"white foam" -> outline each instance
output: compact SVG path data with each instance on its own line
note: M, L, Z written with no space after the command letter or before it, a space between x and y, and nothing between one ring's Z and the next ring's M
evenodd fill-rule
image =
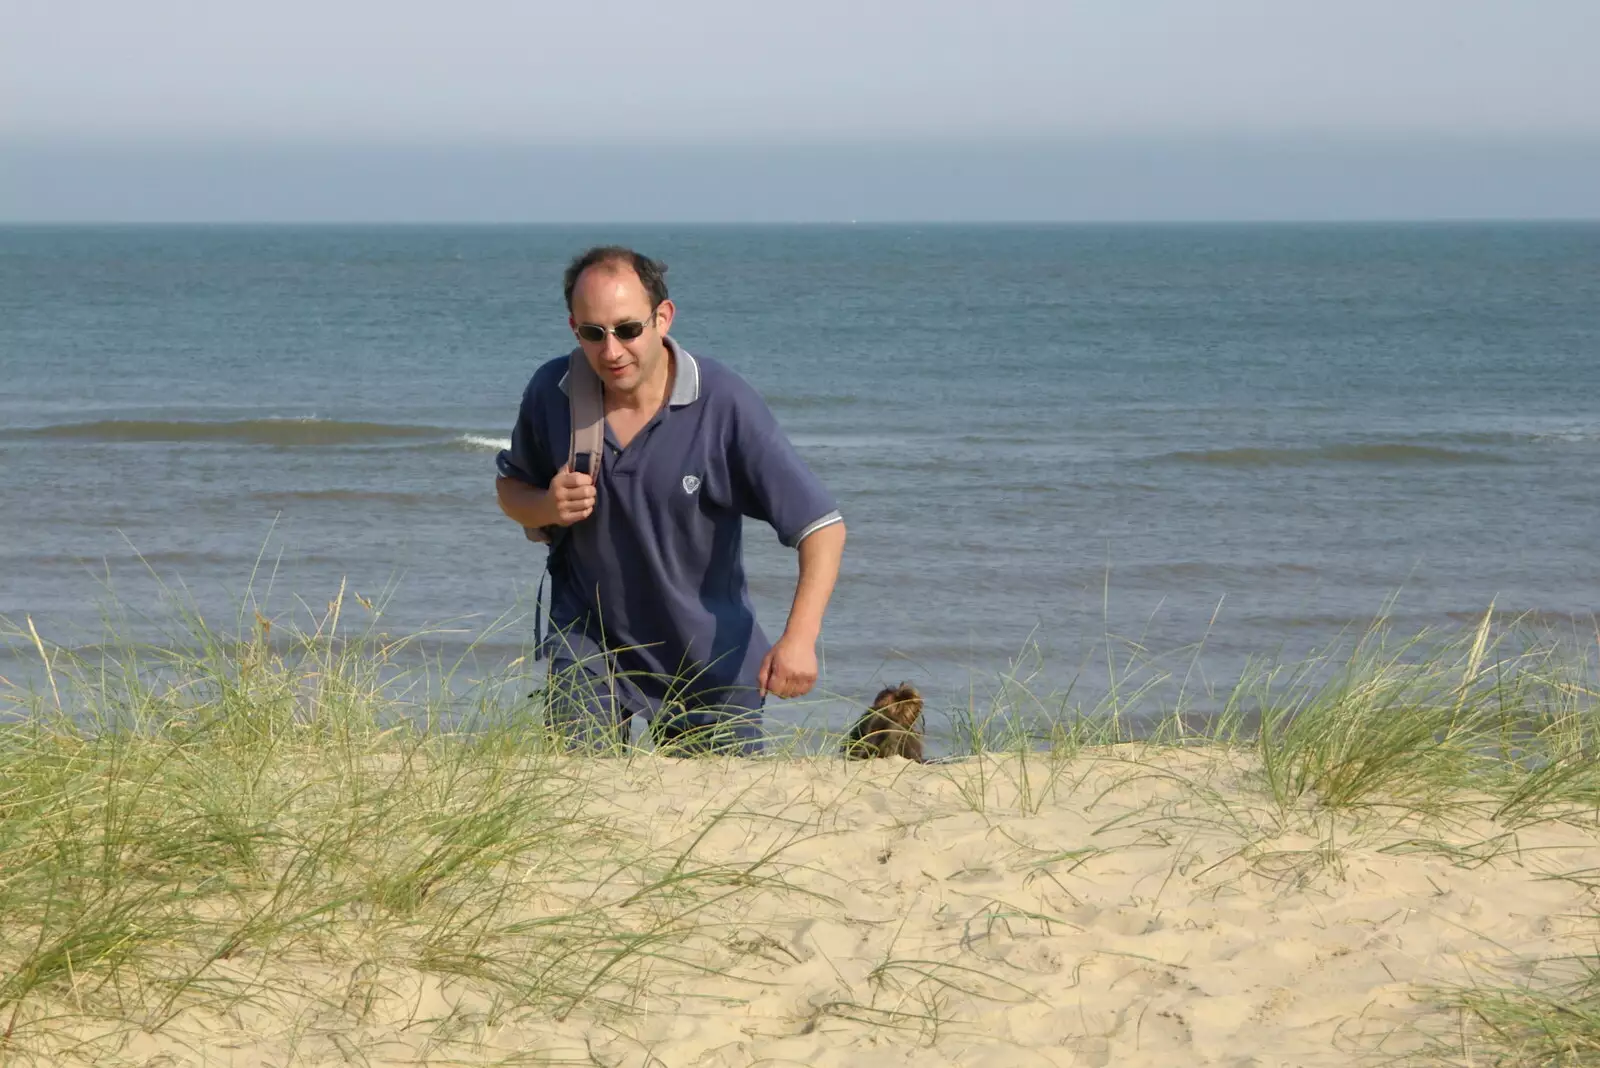
M510 438L502 439L470 434L460 436L458 441L473 448L496 451L509 450L511 446Z

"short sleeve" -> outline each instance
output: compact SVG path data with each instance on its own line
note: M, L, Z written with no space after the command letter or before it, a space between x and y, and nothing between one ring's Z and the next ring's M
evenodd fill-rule
M496 458L497 470L501 476L519 480L540 489L548 487L556 472L547 444L549 434L542 418L542 407L537 403L536 378L525 390L513 428L509 448L500 450Z
M772 525L782 544L793 549L812 532L842 520L837 501L805 463L764 402L752 389L742 390L734 413L729 464L740 513Z

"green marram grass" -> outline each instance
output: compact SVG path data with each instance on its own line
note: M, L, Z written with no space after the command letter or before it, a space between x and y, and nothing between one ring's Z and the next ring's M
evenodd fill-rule
M462 680L462 665L401 666L411 641L379 633L371 602L352 604L343 591L306 627L243 610L228 634L189 611L165 641L141 647L111 639L87 652L53 646L30 621L7 624L6 641L35 658L46 685L7 691L0 747L0 1064L136 1063L136 1041L191 1013L228 1020L283 1013L347 1020L353 1034L380 999L405 995L424 979L457 992L451 1010L417 1021L437 1047L463 1057L483 1028L519 1015L612 1017L641 1011L663 984L679 989L713 958L696 947L737 938L740 904L756 895L795 894L781 845L752 861L717 863L698 850L721 820L750 818L737 797L704 816L700 837L661 851L597 814L593 761L569 759L545 732L524 663L488 679ZM1260 824L1315 829L1327 813L1360 813L1376 821L1487 815L1509 831L1549 819L1593 823L1600 814L1594 634L1541 632L1490 612L1463 633L1392 638L1382 619L1341 658L1252 667L1204 717L1185 700L1191 674L1163 671L1132 642L1127 658L1109 656L1109 696L1084 709L1068 694L1036 695L1020 670L962 708L937 710L957 748L950 760L917 773L953 776L971 807L1036 814L1073 783L1086 756L1113 751L1132 768L1157 750L1202 748L1249 770L1253 798L1206 797L1209 819L1234 820L1262 840ZM1581 955L1534 970L1523 983L1438 992L1476 1022L1476 1064L1600 1064L1600 957ZM798 725L761 759L832 759L839 732ZM947 972L920 978L924 1008L882 1023L938 1032L938 990L982 978ZM1336 871L1338 846L1284 857L1257 847L1252 863ZM877 982L902 982L904 966L886 961ZM833 1013L880 1020L869 1007L834 1006ZM1079 856L1040 857L1042 874ZM789 842L818 831L795 825Z

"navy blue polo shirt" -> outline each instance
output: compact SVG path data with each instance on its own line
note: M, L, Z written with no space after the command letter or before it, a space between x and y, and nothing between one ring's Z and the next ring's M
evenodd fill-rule
M604 649L647 695L659 699L675 679L674 696L690 700L706 690L753 686L770 642L755 619L743 566L743 516L769 523L784 546L795 547L812 532L842 520L836 501L799 456L759 394L734 371L712 359L694 357L672 339L665 339L676 365L669 400L625 448L620 448L608 424L594 510L587 518L559 532L548 557L551 586L549 654L555 657L567 648L587 656ZM510 446L496 458L500 474L545 489L569 456L570 419L565 354L541 365L524 391Z

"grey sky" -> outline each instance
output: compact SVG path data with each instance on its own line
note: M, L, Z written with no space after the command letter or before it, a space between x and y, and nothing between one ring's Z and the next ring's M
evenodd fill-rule
M713 145L736 154L791 141L835 145L812 154L814 177L836 191L798 214L852 210L847 143L918 145L906 158L937 169L972 154L977 139L997 136L1027 147L1012 163L1032 211L1072 215L1070 198L1052 209L1047 192L1076 166L1115 186L1129 139L1167 153L1162 166L1201 166L1217 192L1237 180L1203 161L1237 137L1275 139L1296 161L1348 142L1352 180L1382 183L1387 172L1371 153L1427 154L1427 144L1489 162L1488 200L1459 203L1465 213L1600 213L1600 194L1583 196L1600 163L1600 3L1595 0L1186 0L794 0L697 0L546 3L533 0L282 0L253 4L192 0L0 0L0 218L163 216L194 202L180 187L205 172L215 211L250 214L252 168L325 194L271 209L321 216L365 211L358 188L338 176L379 167L385 152L453 153L473 182L494 184L497 165L506 196L557 145L583 143L622 153L591 164L635 168L680 158L689 199L696 193L684 146ZM1504 138L1536 139L1562 196L1539 191L1537 168L1522 177ZM993 214L1007 182L979 173L968 191L967 215ZM896 162L878 165L889 198L855 197L863 216L893 214ZM402 196L389 209L421 218L461 212L419 188L412 208ZM1082 211L1117 213L1116 197L1078 198ZM1403 211L1404 199L1370 200L1368 213ZM1429 188L1413 158L1394 173ZM1267 168L1261 181L1289 181L1296 166ZM493 162L504 151L523 152L521 170ZM1279 206L1289 214L1318 214L1290 197ZM1199 215L1232 210L1219 200Z
M16 133L222 133L524 138L547 136L658 138L821 132L962 134L981 130L1131 132L1272 129L1600 132L1600 4L1592 0L1142 0L791 0L597 0L557 3L515 0L287 0L250 4L195 0L6 0L0 59L10 105L0 110L0 128Z

